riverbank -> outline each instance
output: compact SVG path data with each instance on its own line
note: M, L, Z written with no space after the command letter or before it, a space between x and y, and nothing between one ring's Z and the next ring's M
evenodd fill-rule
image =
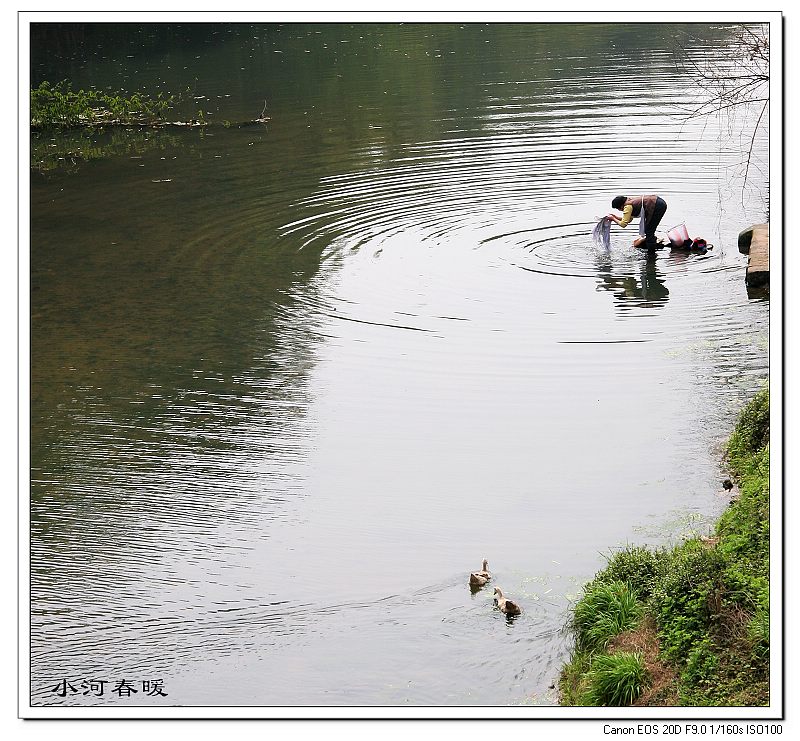
M563 670L559 684L561 705L712 706L755 706L769 703L769 391L765 388L746 406L727 445L727 461L735 483L731 505L718 521L713 537L690 539L671 549L628 548L610 557L608 566L584 587L583 597L576 603L570 626L576 639L573 657Z

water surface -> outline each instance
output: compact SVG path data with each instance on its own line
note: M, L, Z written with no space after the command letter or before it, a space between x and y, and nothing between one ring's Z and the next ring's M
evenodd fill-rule
M692 531L706 532L728 502L720 489L719 447L740 408L767 375L768 303L747 298L736 234L763 217L766 172L756 167L743 191L741 150L724 120L686 117L684 108L694 87L673 54L674 39L691 30L709 39L692 47L702 56L729 42L727 29L649 25L331 25L45 28L33 41L32 77L154 93L193 88L179 116L202 115L215 124L205 130L96 135L97 159L64 158L59 168L31 175L31 471L32 703L39 705L382 705L553 704L555 682L570 646L563 629L569 606L612 549L628 543L667 544ZM655 192L670 204L661 229L683 222L716 246L708 255L634 252L635 226L613 232L610 252L593 247L590 232L615 195ZM64 680L163 680L167 697L52 692ZM470 594L466 577L485 557L504 590L523 604L524 615L510 623L492 608L490 590ZM235 125L259 115L266 101L269 125Z

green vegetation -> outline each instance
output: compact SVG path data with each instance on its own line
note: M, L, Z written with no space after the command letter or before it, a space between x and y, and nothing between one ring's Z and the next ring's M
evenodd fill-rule
M581 650L590 651L604 649L613 637L625 631L635 629L641 616L641 606L635 593L627 583L615 581L607 584L600 583L585 593L583 599L577 604L574 612L573 625L577 645Z
M184 121L166 121L166 114L182 101L185 95L164 96L161 92L154 98L139 92L128 96L119 93L108 93L95 90L73 90L67 81L53 85L45 81L31 91L31 169L45 174L58 170L75 170L85 162L111 156L138 155L155 148L161 149L186 143L167 133L183 128L198 128L202 137L204 129L211 125L202 109L196 111L194 118ZM267 122L263 112L261 118L234 124L228 120L221 122L224 128Z
M664 705L703 706L716 705L751 706L769 703L769 394L765 389L743 410L727 448L728 461L739 488L739 495L720 519L713 538L693 538L671 549L627 548L609 558L608 566L584 587L584 594L576 605L570 627L575 636L575 653L562 673L559 686L563 705Z
M151 150L177 146L183 141L168 133L182 127L199 127L201 132L207 124L203 111L198 111L197 118L189 121L166 121L165 116L181 100L181 96L159 94L154 98L138 92L128 96L93 90L73 90L67 81L52 85L47 80L31 91L31 169L45 174L58 170L75 170L85 162L111 156L127 155L134 156Z
M176 102L175 96L164 96L161 92L154 98L141 93L135 93L129 96L95 90L72 90L70 83L64 81L54 85L45 80L38 87L31 90L30 111L31 127L35 129L58 128L70 128L82 126L119 125L137 125L141 126L163 124L166 113Z
M604 706L614 706L629 705L641 695L648 676L641 653L619 652L612 654L600 654L592 662L587 676L588 684L586 692L588 704Z

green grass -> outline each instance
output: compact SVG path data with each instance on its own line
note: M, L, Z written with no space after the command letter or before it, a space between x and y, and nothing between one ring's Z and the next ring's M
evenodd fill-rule
M770 632L768 604L766 608L759 608L753 616L748 625L748 636L753 645L754 654L762 658L768 658L769 654L769 640Z
M649 598L654 585L658 579L662 578L666 567L663 550L655 551L639 546L630 546L624 550L608 556L608 566L596 576L589 586L597 584L615 582L625 582L643 601Z
M613 581L608 583L601 583L591 586L576 606L573 618L573 627L578 647L584 651L595 651L605 648L611 638L625 631L634 629L638 623L642 613L641 606L634 591L624 582Z
M716 524L716 545L692 538L669 550L629 547L609 557L607 565L586 587L574 610L570 626L576 639L573 657L562 673L560 687L563 704L609 704L612 665L601 659L624 655L607 652L611 636L633 628L639 619L651 620L656 627L652 656L676 675L678 704L689 706L725 705L740 706L766 705L769 701L769 393L765 388L743 409L727 447L728 464L741 493ZM613 695L627 703L630 694ZM636 676L645 684L648 672Z
M603 653L594 659L587 674L588 686L585 692L583 704L597 706L622 706L631 705L642 693L649 677L640 653L621 652L610 655Z

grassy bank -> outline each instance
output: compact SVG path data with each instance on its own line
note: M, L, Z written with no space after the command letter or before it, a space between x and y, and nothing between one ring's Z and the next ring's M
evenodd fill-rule
M765 388L744 408L727 446L728 464L740 491L717 524L714 537L689 539L676 547L653 550L632 546L610 557L607 567L585 586L583 595L575 606L570 626L576 642L571 662L563 669L559 684L561 705L751 706L769 703L769 392Z

